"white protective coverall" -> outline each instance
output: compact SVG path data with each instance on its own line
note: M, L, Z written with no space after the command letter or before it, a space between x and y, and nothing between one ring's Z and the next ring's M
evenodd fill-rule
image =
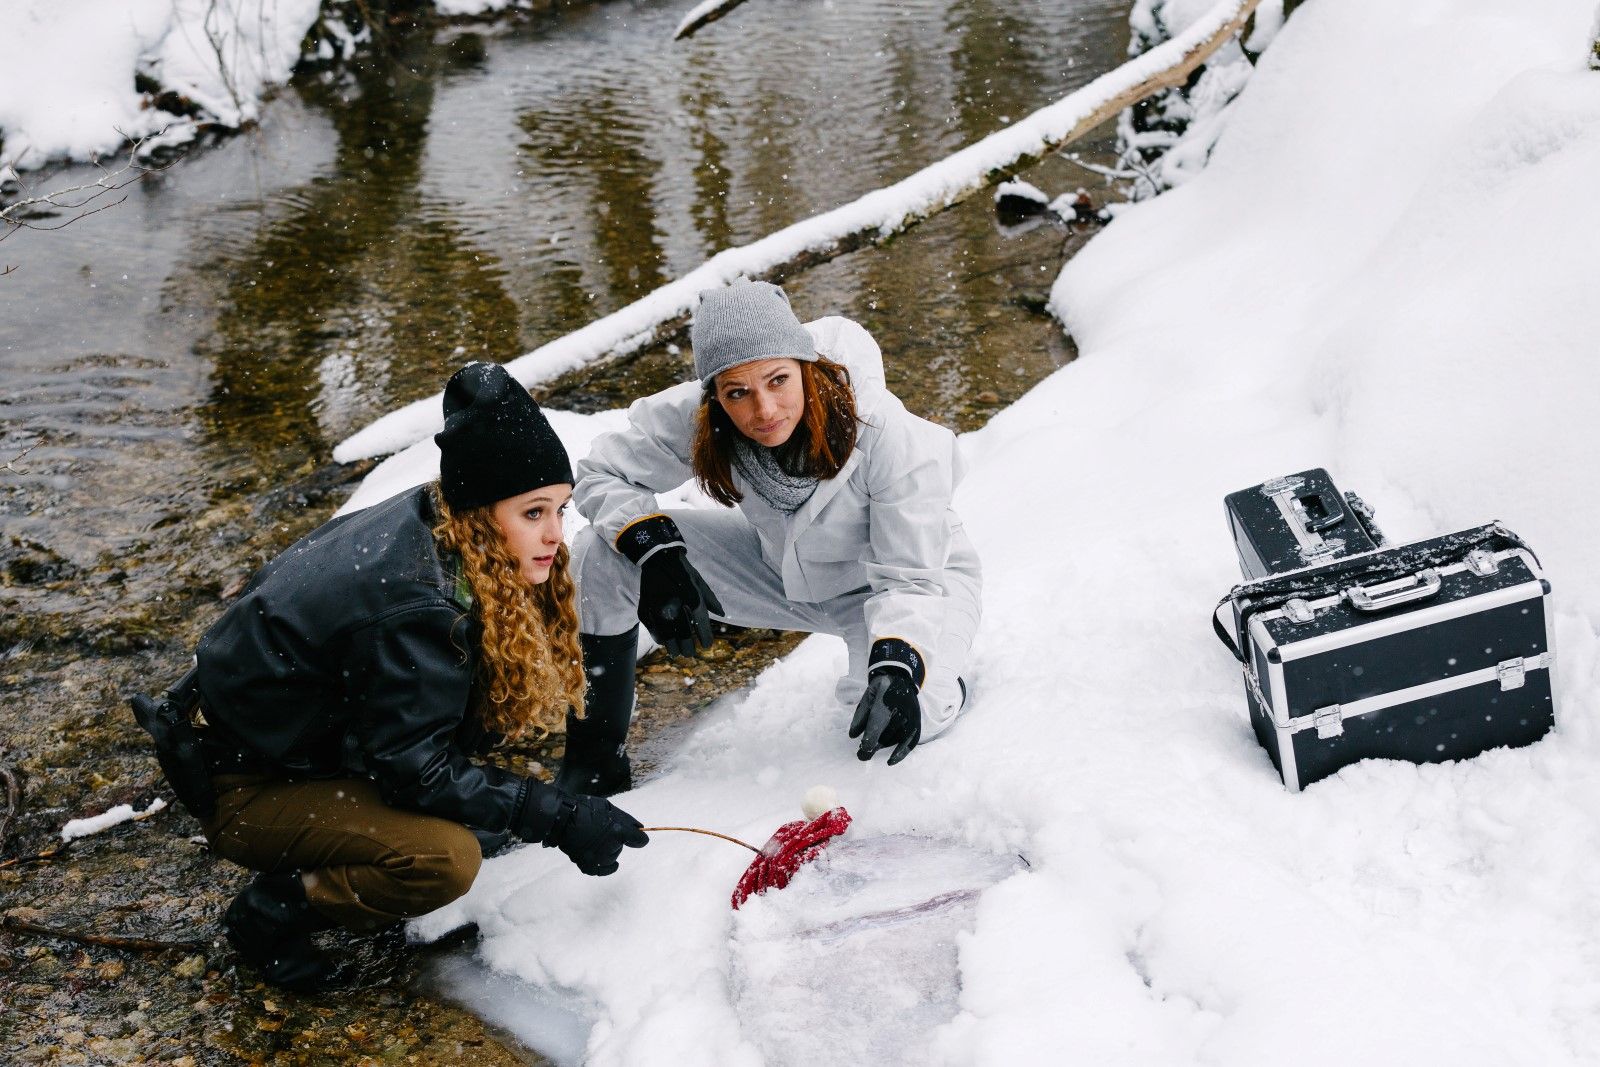
M600 436L575 470L576 508L592 523L573 540L573 568L579 586L581 632L599 635L620 634L638 623L639 568L613 547L621 531L641 518L667 513L683 534L688 558L725 608L719 618L734 625L836 634L848 644L849 668L835 689L839 701L852 709L864 690L872 642L896 637L918 648L928 670L920 695L923 741L948 729L961 709L960 677L980 618L981 570L977 555L951 503L964 468L954 433L910 413L885 385L880 348L861 325L836 315L806 324L820 354L848 368L861 422L855 449L837 476L820 482L810 499L791 515L773 508L733 470L743 499L737 508L661 508L655 494L676 489L693 476L689 456L704 387L695 379L637 401L628 410L629 428Z

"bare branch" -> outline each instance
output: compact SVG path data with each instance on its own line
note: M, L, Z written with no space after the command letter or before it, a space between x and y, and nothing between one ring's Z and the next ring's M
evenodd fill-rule
M48 861L57 858L70 851L74 842L69 841L57 846L27 856L15 857L0 862L0 869L7 869L16 866Z
M97 201L144 179L148 174L166 169L172 163L149 164L139 158L145 143L167 131L163 129L134 141L126 162L112 171L97 159L92 161L102 174L95 181L24 197L0 208L0 242L21 229L48 231L62 229L80 219L118 205L126 200L126 195L112 201L88 207ZM34 219L57 217L60 212L76 213L63 221L46 224ZM12 266L0 271L0 277L16 268Z
M34 935L65 940L87 945L143 952L192 952L204 949L208 942L198 940L166 941L82 931L42 924L8 914L0 917L0 928Z
M39 442L35 442L18 454L4 464L0 465L0 469L7 470L17 474L25 473L14 467L14 463L26 457L32 450L38 446ZM8 267L0 276L15 269L14 267Z
M218 0L210 0L210 5L202 21L202 30L215 56L219 74L232 101L236 114L243 116L244 107L229 68L224 52L224 46L227 39L217 23ZM235 21L235 31L240 30Z

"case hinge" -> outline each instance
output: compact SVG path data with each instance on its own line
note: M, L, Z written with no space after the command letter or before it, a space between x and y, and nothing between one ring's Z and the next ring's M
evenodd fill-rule
M1526 667L1525 660L1521 657L1500 662L1497 666L1497 675L1502 691L1520 688L1525 684Z
M1317 709L1313 712L1312 719L1320 739L1327 739L1341 735L1343 731L1343 717L1342 706L1337 704Z

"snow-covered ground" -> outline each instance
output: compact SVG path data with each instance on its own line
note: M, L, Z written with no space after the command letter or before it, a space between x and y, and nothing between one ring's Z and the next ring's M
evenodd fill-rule
M529 847L488 863L470 895L416 927L423 937L475 919L487 965L582 1005L595 1021L584 1057L593 1064L922 1063L981 1064L1585 1064L1600 1045L1600 576L1593 559L1600 516L1595 293L1600 292L1600 75L1585 68L1595 0L1454 0L1400 6L1375 0L1312 0L1294 11L1237 102L1206 169L1176 190L1126 211L1062 273L1052 299L1083 355L964 442L974 465L957 501L986 563L986 612L971 671L973 702L959 727L896 767L857 763L830 691L845 654L836 640L815 637L701 721L663 773L622 799L645 823L699 824L758 840L793 816L807 786L832 783L855 818L847 851L734 914L727 897L746 855L720 842L662 833L609 879L586 879L553 851ZM1228 490L1318 464L1374 504L1390 537L1408 540L1501 518L1539 550L1556 594L1558 730L1540 744L1450 766L1361 763L1297 796L1284 791L1246 724L1238 670L1210 632L1208 611L1238 576L1219 501ZM877 893L891 885L915 898L963 901L886 927ZM427 445L383 468L390 487L426 475ZM575 450L614 414L557 422ZM840 896L854 886L864 903L842 920Z

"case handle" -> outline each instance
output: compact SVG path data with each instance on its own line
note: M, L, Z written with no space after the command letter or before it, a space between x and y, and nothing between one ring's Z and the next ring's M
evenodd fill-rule
M1329 529L1343 522L1346 517L1342 502L1336 498L1326 497L1318 491L1296 498L1304 510L1305 518L1304 525L1307 532L1316 533ZM1313 508L1322 513L1319 517L1312 517Z
M1408 578L1368 587L1352 586L1345 593L1352 607L1361 612L1379 612L1404 604L1427 599L1438 594L1442 588L1442 578L1436 569L1427 568Z

